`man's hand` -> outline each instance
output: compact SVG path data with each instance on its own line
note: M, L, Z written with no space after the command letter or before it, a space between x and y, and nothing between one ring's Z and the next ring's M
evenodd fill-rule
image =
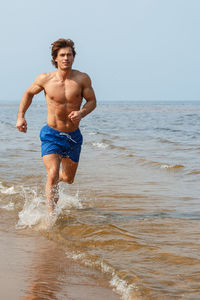
M26 133L27 131L27 123L25 119L26 118L18 118L17 121L16 126L19 131L22 132Z
M74 123L79 123L82 117L81 111L72 111L68 116L69 119Z

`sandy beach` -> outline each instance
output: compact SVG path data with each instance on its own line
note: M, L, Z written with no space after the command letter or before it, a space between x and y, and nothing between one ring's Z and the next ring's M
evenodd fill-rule
M0 225L0 239L1 243L0 252L0 263L1 267L0 286L0 293L1 299L11 300L26 299L56 299L79 300L108 299L113 300L121 299L111 289L108 285L105 275L101 273L83 266L66 258L64 249L60 248L53 242L46 239L37 233L29 229L19 231L15 229L14 221L16 216L11 217L11 213L5 211L1 214Z

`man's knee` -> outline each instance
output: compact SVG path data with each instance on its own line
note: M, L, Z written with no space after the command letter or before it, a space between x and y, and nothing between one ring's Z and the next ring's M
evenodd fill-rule
M57 183L59 178L59 174L57 170L52 169L48 171L48 179L49 183L54 184L56 184Z
M69 183L67 184L72 184L74 182L74 178L67 176L63 174L62 177L62 181Z

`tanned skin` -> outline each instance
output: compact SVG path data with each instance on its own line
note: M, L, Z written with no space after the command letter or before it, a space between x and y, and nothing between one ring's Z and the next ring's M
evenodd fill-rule
M96 106L96 98L88 75L77 70L73 70L72 67L74 60L73 52L70 46L58 50L57 56L55 60L57 63L57 70L53 72L40 74L26 91L23 96L19 108L16 126L19 131L26 133L27 131L27 123L25 118L25 114L32 102L33 96L44 90L46 100L48 109L48 113L47 122L49 126L57 130L65 132L71 132L75 130L79 127L80 120L94 110ZM48 210L51 215L58 200L58 181L64 181L70 184L73 183L78 165L78 163L73 161L69 157L63 158L57 154L43 155L43 161L48 175L45 190ZM86 102L81 109L83 97L86 101Z

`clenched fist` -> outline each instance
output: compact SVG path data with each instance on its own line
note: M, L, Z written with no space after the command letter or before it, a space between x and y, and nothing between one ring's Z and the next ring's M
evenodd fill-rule
M68 116L69 119L74 123L79 123L82 117L82 115L80 111L72 111Z
M26 133L27 131L27 123L25 119L26 118L18 118L16 124L17 129L21 132L22 132Z

